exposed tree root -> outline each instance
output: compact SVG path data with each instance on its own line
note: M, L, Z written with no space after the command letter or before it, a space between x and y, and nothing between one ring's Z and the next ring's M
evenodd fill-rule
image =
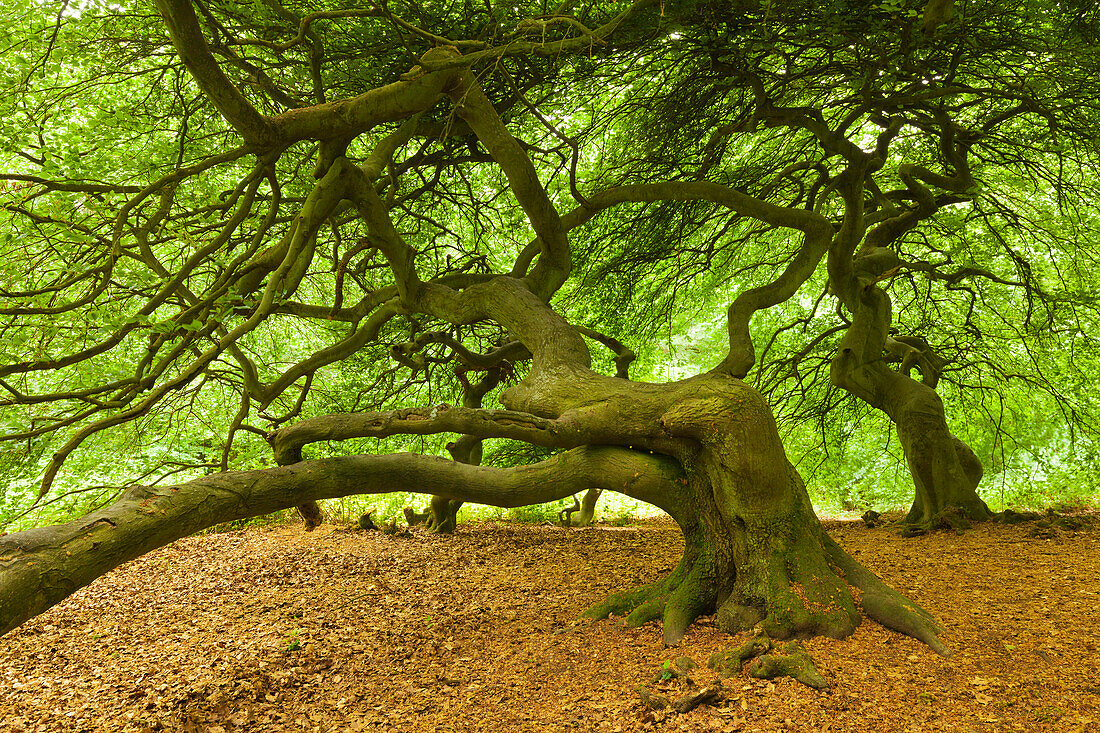
M749 660L765 654L772 649L772 641L765 635L761 634L751 639L738 647L730 647L724 650L712 654L708 661L708 667L717 672L723 677L732 676L739 674L744 663Z
M586 618L600 619L613 615L626 615L626 625L636 627L661 618L664 630L663 639L666 646L674 646L682 639L691 623L699 616L713 611L718 591L713 562L701 557L698 549L689 546L681 561L668 577L661 581L629 591L612 594L583 613Z
M463 503L462 501L456 500L443 496L432 496L426 520L426 527L431 532L442 534L451 534L457 530L457 514Z
M664 613L664 643L668 646L673 646L679 643L692 623L700 616L709 613L715 608L719 585L715 564L711 558L701 557L695 561L683 581L676 586L669 594Z
M874 528L881 525L883 522L881 513L870 509L869 509L862 514L861 518L867 528Z
M698 667L688 656L682 656L673 661L666 661L662 667L654 674L652 682L656 683L661 682L666 682L673 679L679 680L689 685L695 685L691 675L692 671Z
M713 685L691 693L689 693L680 697L672 703L672 709L681 714L686 713L702 705L710 705L720 701L724 698L724 691L720 685Z
M702 705L712 705L724 699L725 694L720 684L716 684L683 695L673 701L663 694L650 692L645 686L639 685L637 691L642 702L652 710L656 711L668 709L675 713L684 714Z
M776 647L768 636L761 634L738 647L733 647L713 654L708 662L709 667L724 677L740 674L744 662L754 659L748 670L751 676L762 679L772 679L783 676L788 676L810 687L820 690L828 689L828 683L820 674L808 654L798 641L786 642L782 647Z
M1032 531L1032 536L1042 536L1057 529L1068 531L1076 531L1088 526L1093 526L1096 522L1096 517L1087 515L1058 514L1052 507L1043 514L1032 511L1017 512L1011 509L1007 509L993 516L993 520L1005 524L1019 524L1027 522L1034 522L1035 526Z
M992 519L997 522L1005 524L1019 524L1040 519L1042 515L1037 512L1030 511L1018 512L1011 509L1007 509L994 515Z
M405 527L398 525L396 518L392 518L382 524L377 528L385 534L402 537L412 537L411 532Z
M643 704L652 710L658 711L668 708L671 704L668 698L664 695L657 693L652 693L643 685L637 686L637 692Z
M966 507L958 505L952 505L945 508L923 521L911 519L912 514L901 522L901 529L899 534L904 537L919 536L931 531L946 530L952 530L960 533L971 528L972 522L992 519L993 515L979 511L971 512Z
M626 614L626 624L635 627L661 618L664 625L664 644L671 647L681 640L692 622L701 615L716 613L718 627L733 634L761 623L765 631L773 638L785 639L800 636L824 635L842 639L854 630L859 620L859 613L844 581L830 567L819 544L816 551L789 555L778 548L766 553L753 553L768 558L760 565L748 563L740 567L740 574L689 543L689 549L675 570L664 580L635 590L612 595L586 612L589 617L602 618L612 614ZM726 596L722 603L717 602L721 594Z
M819 673L812 660L798 641L786 643L778 650L759 657L750 665L748 672L753 677L761 679L772 679L783 676L790 677L810 687L820 690L828 689L829 684Z
M886 627L907 635L925 643L941 656L951 656L951 651L938 639L942 629L930 614L911 600L888 586L872 572L851 557L828 536L823 534L823 541L831 563L842 572L847 582L861 591L860 605L864 614Z
M785 529L777 530L773 521L769 531L747 527L741 540L754 545L737 568L715 556L713 539L707 543L698 527L685 529L686 547L683 558L667 578L639 589L613 594L584 613L589 619L626 614L626 624L637 627L650 621L663 621L665 646L676 646L696 617L715 612L718 628L733 633L758 627L771 639L805 638L822 635L841 639L851 634L860 622L861 613L889 628L920 640L945 657L951 653L939 639L940 627L924 609L890 587L845 552L822 531L804 530L805 525L794 521Z

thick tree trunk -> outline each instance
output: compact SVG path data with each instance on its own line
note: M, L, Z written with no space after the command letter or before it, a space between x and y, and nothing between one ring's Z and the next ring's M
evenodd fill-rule
M574 496L574 503L572 507L567 507L559 512L559 518L563 526L586 527L590 525L594 519L596 505L602 493L601 489L593 488L585 492L583 499L579 501Z
M933 388L889 367L882 356L890 321L890 301L881 289L871 285L864 289L849 329L832 364L832 382L886 414L893 420L915 487L915 501L904 521L919 528L960 527L969 521L982 521L991 518L992 513L975 491L982 476L981 464L971 449L949 431L941 398Z
M715 613L720 627L733 633L760 624L772 638L823 635L839 638L849 635L860 622L860 611L886 625L921 639L941 653L946 653L930 616L857 563L826 536L813 512L803 483L785 455L770 409L757 391L738 380L718 373L670 387L657 423L662 434L688 443L676 456L686 472L684 487L659 504L677 520L685 534L685 554L669 577L653 585L611 597L589 610L591 617L628 612L628 623L639 624L662 618L666 645L677 644L692 621L700 615ZM850 588L859 588L858 603Z
M723 203L768 223L804 232L803 248L773 283L741 293L728 310L729 354L718 370L674 384L645 384L594 374L588 349L579 332L545 304L568 277L572 263L564 226L524 151L511 136L470 74L448 89L456 111L505 172L510 187L536 233L539 255L529 272L469 286L461 292L417 278L413 251L401 238L372 186L361 185L349 191L396 275L399 293L409 308L460 325L491 318L520 340L532 354L531 371L522 381L502 393L500 399L511 415L528 415L518 425L500 414L449 411L442 421L463 426L462 432L488 437L507 435L558 448L578 444L616 445L673 456L686 473L681 486L648 499L674 516L686 535L686 552L673 574L658 584L608 600L591 611L595 616L629 609L634 623L662 617L666 644L676 644L697 615L716 611L727 629L739 629L760 621L775 636L850 634L861 616L848 585L858 586L865 613L945 651L928 615L891 590L825 538L801 482L787 460L769 407L758 393L738 379L755 360L748 324L755 312L789 298L811 276L832 240L830 223L813 212L774 206L725 189ZM384 420L320 422L304 433L329 436L356 421L366 436L394 428ZM273 439L291 452L299 441L290 431ZM632 493L630 489L599 481L591 485Z
M685 555L668 578L645 588L614 596L590 610L593 617L628 611L631 624L662 618L666 644L677 644L695 617L716 612L723 628L736 631L759 623L776 638L822 634L841 638L854 630L862 613L946 653L930 615L894 591L828 540L814 515L804 485L787 460L770 408L758 392L730 373L730 358L719 369L677 383L653 384L617 379L592 372L585 342L572 327L518 280L499 278L456 294L425 288L422 305L441 316L476 318L490 308L496 321L516 335L534 355L529 376L500 394L505 411L452 408L311 419L270 436L277 456L300 456L301 446L309 441L410 432L425 434L447 430L488 437L508 437L546 446L619 445L644 455L655 453L672 457L683 470L683 478L660 493L641 496L633 485L601 480L589 484L627 493L663 508L680 524L685 536ZM850 588L859 588L857 602Z
M457 514L464 502L443 496L436 495L431 498L426 523L427 528L431 531L444 534L453 533L457 526Z
M897 431L915 484L915 497L913 505L904 522L920 527L936 528L942 526L961 528L969 521L983 521L992 518L992 513L977 493L976 489L983 474L981 463L970 448L947 430L942 403L933 391L930 396L925 393L913 402L922 406L908 409L902 421L897 422ZM919 385L928 392L929 388Z

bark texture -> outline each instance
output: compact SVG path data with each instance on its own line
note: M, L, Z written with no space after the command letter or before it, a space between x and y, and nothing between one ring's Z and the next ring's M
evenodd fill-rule
M890 323L890 303L887 295L875 285L866 285L859 291L852 323L830 368L833 382L889 416L894 424L915 486L915 500L904 521L919 527L959 526L969 520L980 521L990 519L993 514L975 491L983 473L981 463L969 447L949 431L941 398L931 386L890 368L883 357Z

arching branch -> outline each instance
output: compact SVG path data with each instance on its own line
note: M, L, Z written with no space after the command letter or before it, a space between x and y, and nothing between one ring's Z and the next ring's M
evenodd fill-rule
M327 415L310 418L270 433L268 439L280 464L285 465L301 461L301 448L313 442L361 437L385 437L402 434L413 435L428 435L444 433L472 434L482 438L509 438L547 447L570 448L585 444L590 438L576 424L543 418L517 411L480 409L456 406L440 405L434 407L408 408L393 411Z
M267 119L254 109L226 76L211 53L204 37L190 0L155 0L158 10L164 19L174 46L188 69L202 90L223 116L247 142L266 146L274 141L275 134Z

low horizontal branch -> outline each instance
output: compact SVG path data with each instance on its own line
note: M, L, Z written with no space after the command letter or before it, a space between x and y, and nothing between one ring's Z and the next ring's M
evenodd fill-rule
M311 501L352 495L409 491L505 507L512 507L555 500L597 486L616 490L662 507L683 491L679 465L670 458L613 447L581 447L533 464L512 468L473 466L440 458L409 453L331 458L268 469L214 474L181 485L131 488L113 504L65 524L36 528L0 537L0 635L39 614L112 569L136 557L198 531L224 522L264 515Z
M571 448L592 442L591 436L574 424L539 417L525 412L461 407L442 404L431 407L407 408L389 411L325 415L311 418L272 432L267 437L279 464L284 465L300 461L302 447L314 442L366 437L382 438L397 435L428 435L444 433L457 433L473 435L479 438L510 438L545 447Z

